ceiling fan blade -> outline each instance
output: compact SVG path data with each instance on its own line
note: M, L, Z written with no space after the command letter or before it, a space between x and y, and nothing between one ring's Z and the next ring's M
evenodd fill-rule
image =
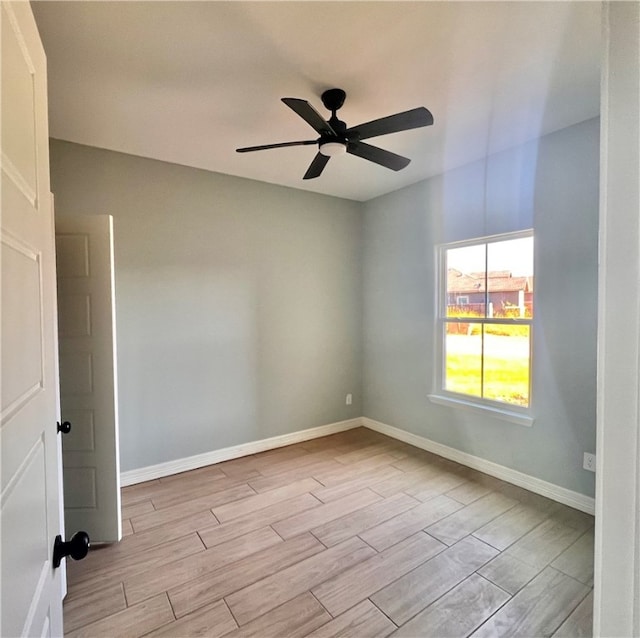
M358 125L347 130L346 133L349 138L364 139L421 127L432 125L434 121L432 114L424 107L419 107L411 110L382 118Z
M319 177L328 162L330 158L318 152L303 177L303 179L311 179Z
M236 149L236 152L242 153L263 150L295 146L299 146L317 144L317 140L308 140L304 141L299 141L279 143L264 145L248 147L240 148Z
M331 126L306 100L295 98L282 98L282 101L307 122L313 128L321 135L330 135L335 136L336 134Z
M395 171L398 171L404 168L410 163L410 159L371 145L360 142L350 142L347 147L347 152Z

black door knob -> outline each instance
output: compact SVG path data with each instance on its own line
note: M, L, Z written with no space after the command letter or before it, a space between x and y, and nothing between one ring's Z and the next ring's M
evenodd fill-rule
M63 541L61 536L57 535L54 542L53 561L53 568L59 567L62 559L67 556L71 556L75 560L81 560L86 556L90 547L90 542L89 535L83 531L79 531L73 535L69 541Z
M62 424L58 422L57 425L57 432L60 433L67 434L70 432L71 428L71 423L68 421L64 421Z

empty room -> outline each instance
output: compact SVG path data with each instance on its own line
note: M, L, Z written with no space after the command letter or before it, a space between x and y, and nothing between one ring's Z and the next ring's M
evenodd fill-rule
M407 637L640 636L640 439L638 435L640 234L638 197L640 2L448 2L42 1L2 3L2 594L0 636Z

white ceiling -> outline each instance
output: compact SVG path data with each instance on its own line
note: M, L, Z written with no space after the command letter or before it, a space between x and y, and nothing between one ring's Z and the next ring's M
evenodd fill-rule
M223 173L363 201L532 138L596 116L599 111L600 2L206 2L62 2L31 2L49 60L50 132L52 137ZM331 159L320 179L301 181L316 151L315 147L296 147L237 155L236 147L314 138L316 133L280 100L282 96L304 98L329 118L318 96L331 86L345 89L348 98L339 115L349 126L423 105L434 114L434 126L367 140L413 160L407 168L397 173L350 155Z

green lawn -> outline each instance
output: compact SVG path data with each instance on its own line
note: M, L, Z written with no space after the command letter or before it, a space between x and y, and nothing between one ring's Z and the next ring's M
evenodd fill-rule
M485 350L484 363L484 398L526 407L529 402L529 337L486 334L484 345ZM448 334L446 340L446 369L445 390L476 396L482 396L481 369L481 356L482 341L479 335Z

